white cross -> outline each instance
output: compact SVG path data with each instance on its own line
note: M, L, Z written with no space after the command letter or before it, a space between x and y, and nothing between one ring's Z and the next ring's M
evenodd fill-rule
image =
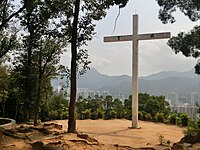
M138 15L133 15L133 34L131 35L113 36L108 37L104 37L104 42L117 42L128 41L132 41L132 50L133 48L132 57L132 128L138 128L138 41L141 40L150 40L161 39L170 38L170 32L156 33L142 34L138 34Z

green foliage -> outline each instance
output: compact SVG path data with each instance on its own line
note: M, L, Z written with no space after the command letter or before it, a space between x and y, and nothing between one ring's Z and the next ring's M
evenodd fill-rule
M68 119L69 115L68 111L64 111L62 112L60 117L62 118L60 119Z
M175 125L177 121L177 115L174 113L169 116L169 120L170 124L174 124Z
M87 109L83 111L82 112L82 117L83 115L82 119L90 119L92 114L91 109Z
M111 110L110 115L111 120L112 119L116 119L117 117L117 112L115 110Z
M142 111L139 111L138 114L138 119L141 120L145 120L145 116L146 112Z
M189 0L191 1L181 0L172 1L166 0L156 0L161 8L159 12L159 20L160 18L163 23L169 23L167 22L174 23L175 21L175 19L172 14L178 9L185 15L189 17L191 19L189 20L195 21L200 19L200 2L197 0Z
M189 121L187 128L184 132L185 135L195 135L199 133L200 133L200 128L198 126L198 121Z
M104 119L105 113L106 112L102 109L98 109L97 112L97 119Z
M178 126L182 126L182 121L180 117L178 115L176 122L176 123Z
M61 94L54 94L51 98L46 104L44 103L44 106L42 108L46 107L45 105L47 105L47 110L46 111L48 112L41 111L43 115L43 122L46 119L50 120L59 119L67 119L68 117L68 102L65 98L63 94L59 93ZM45 113L48 116L44 116Z
M164 114L162 113L157 113L155 116L156 122L159 122L164 123Z
M190 118L188 115L189 114L181 114L180 117L181 121L181 125L184 126L188 126L188 125Z
M200 130L200 119L197 119L197 125Z
M200 74L200 60L199 62L200 55L200 51L199 53L200 47L199 43L200 31L200 26L196 26L188 33L180 32L175 38L175 36L171 38L168 42L168 45L173 49L176 54L180 52L185 56L188 57L192 57L196 59L198 59L197 63L195 67L195 72L198 74ZM159 19L164 23L169 23L167 22L173 23L175 22L175 18L172 14L178 9L191 20L194 21L196 21L200 19L200 1L198 0L189 0L191 1L181 0L172 1L162 0L157 0L158 3L161 8L159 12Z
M145 116L145 120L147 121L151 121L152 119L152 117L150 113L146 113Z
M49 116L51 120L56 120L60 119L59 116L60 118L58 111L56 110L53 110L49 111Z
M155 118L155 115L158 113L162 113L164 116L169 114L169 104L165 101L165 97L161 96L150 96L150 95L145 93L145 94L140 93L139 96L139 101L138 108L139 106L139 111L149 113L151 114L152 118Z
M195 72L198 74L200 74L200 65L199 61L200 55L199 49L200 51L200 46L199 42L200 36L200 26L197 26L188 33L184 33L184 32L179 33L176 37L172 37L168 42L168 45L173 49L176 54L180 52L185 56L188 57L195 57L193 58L198 59L198 61L195 67Z

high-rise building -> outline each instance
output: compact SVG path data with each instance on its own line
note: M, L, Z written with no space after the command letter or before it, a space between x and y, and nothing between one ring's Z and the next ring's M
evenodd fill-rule
M200 98L200 96L198 92L192 92L191 95L191 105L193 105L194 106L196 102L198 102Z
M198 107L190 105L191 104L186 103L184 104L171 107L171 111L174 112L179 113L183 113L181 114L187 113L193 120L196 119L198 110Z
M178 94L179 93L173 92L169 93L168 93L166 97L168 99L172 100L172 103L175 104L178 102L178 97L179 99Z
M92 99L96 98L95 97L95 91L94 90L90 90L89 93L89 97Z
M78 88L77 93L78 98L79 97L82 96L84 98L88 98L89 94L89 89L87 88Z
M103 91L102 94L103 98L104 98L109 95L110 95L110 92L108 91Z
M100 93L101 95L100 91L96 91L95 94L96 96L100 97L101 96Z

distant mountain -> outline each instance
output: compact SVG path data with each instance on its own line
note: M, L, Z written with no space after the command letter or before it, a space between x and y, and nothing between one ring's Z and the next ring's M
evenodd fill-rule
M139 78L139 92L152 94L153 95L166 95L169 93L175 92L181 94L190 93L194 91L199 91L200 89L200 77L194 73L194 70L191 70L186 72L168 71L162 72ZM95 90L104 91L109 91L112 93L121 93L126 97L131 94L131 77L126 75L116 76L110 76L99 73L98 71L93 68L92 69L78 79L78 87L81 88L87 88ZM55 87L59 85L60 80L55 80L51 82L54 87Z
M127 75L116 76L112 76L104 75L100 73L96 70L94 68L90 68L92 69L90 70L85 74L78 79L78 87L80 88L84 88L86 87L90 89L98 90L106 86L110 86L114 87L118 86L117 87L125 82L131 83L131 77Z
M175 77L188 78L198 78L198 75L194 73L194 69L192 69L192 70L184 72L170 71L164 71L157 73L144 77L140 77L140 79L151 80L159 80L171 77Z

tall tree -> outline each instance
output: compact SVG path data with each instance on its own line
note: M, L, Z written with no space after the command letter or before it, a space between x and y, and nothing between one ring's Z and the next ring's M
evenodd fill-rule
M87 66L89 63L87 59L86 51L80 51L79 55L77 53L77 48L79 48L83 45L87 45L87 41L92 40L92 36L94 35L94 30L95 24L91 21L95 20L99 20L106 16L106 10L110 8L110 6L117 5L119 5L120 8L125 7L128 1L129 0L109 0L111 1L103 0L96 0L92 1L86 0L75 0L73 4L74 4L73 9L74 7L73 15L72 20L73 18L72 24L72 28L71 33L72 37L71 42L71 51L72 55L71 62L71 82L70 87L71 85L70 99L69 110L68 131L71 133L76 132L76 117L75 113L76 93L76 83L77 67L77 63L80 62L79 60L84 60L86 61L80 61L83 62L87 65L83 65L84 69L88 69ZM78 60L77 56L81 56ZM81 11L81 15L79 15L80 10Z
M65 46L66 46L61 38L55 38L55 37L50 39L50 37L47 38L49 39L43 39L45 40L41 41L41 44L37 52L36 53L38 75L37 76L37 92L35 102L35 110L34 125L37 125L38 123L38 117L40 105L42 98L42 92L46 81L48 84L48 80L45 80L49 78L51 79L57 75L57 71L60 67L59 68L60 57L63 52L64 45Z
M1 84L0 89L0 102L2 109L2 117L5 117L5 107L6 101L8 97L8 83L9 81L8 68L5 66L0 65L0 86Z
M21 1L21 3L20 7L15 4L15 1L11 0L1 0L0 3L0 38L1 36L0 43L0 58L1 58L7 54L10 51L16 48L17 44L17 38L16 34L19 32L16 29L16 21L17 21L16 17L24 10L26 6L29 2L29 0L25 0Z
M27 30L26 36L23 36L22 47L19 57L22 68L22 70L25 79L24 88L26 94L25 109L30 108L30 105L35 104L34 121L34 125L37 125L38 116L39 112L40 104L42 96L42 91L45 84L44 80L48 82L51 80L45 80L46 79L50 78L55 74L58 67L56 68L57 65L60 61L60 56L64 50L65 45L66 47L66 42L63 42L64 39L59 27L59 21L56 21L58 23L55 25L55 18L60 12L56 10L49 9L50 6L44 1L40 0L36 1L32 0L26 6L22 13L22 16L20 17L21 25L25 31ZM50 5L57 8L57 5Z
M175 37L173 37L168 41L168 45L173 49L176 54L180 52L182 52L183 55L187 57L192 57L196 59L198 59L197 63L195 67L195 72L200 75L200 44L199 46L200 40L200 26L195 26L190 32L186 33L182 32L180 33ZM171 1L165 0L157 0L158 3L161 8L159 12L159 19L164 23L173 23L175 22L175 18L172 14L178 9L192 21L196 21L200 19L200 1L198 0L176 0Z

